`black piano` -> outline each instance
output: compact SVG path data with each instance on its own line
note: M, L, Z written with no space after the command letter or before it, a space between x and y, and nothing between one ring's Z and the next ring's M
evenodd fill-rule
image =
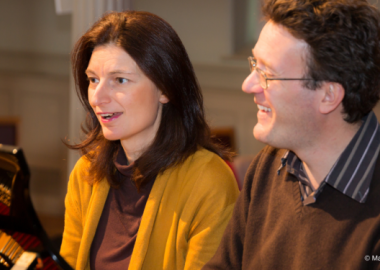
M40 222L33 207L30 197L29 190L29 184L30 174L28 166L21 148L0 144L0 270L10 269L14 270L31 269L40 269L49 270L58 269L67 270L72 269L63 258L59 255L59 251L47 235Z

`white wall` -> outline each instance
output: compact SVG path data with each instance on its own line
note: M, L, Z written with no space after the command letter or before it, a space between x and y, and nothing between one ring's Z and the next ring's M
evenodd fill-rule
M17 72L3 72L0 72L0 116L11 116L20 118L19 131L19 146L23 148L26 157L31 171L31 180L30 187L32 200L37 211L50 214L58 214L63 213L64 207L63 201L66 190L66 181L67 177L66 170L66 148L60 140L64 138L67 131L67 113L68 109L67 90L69 86L68 81L68 77L50 76Z
M181 1L175 0L162 0L158 1L152 0L136 0L134 3L134 10L148 11L158 15L167 21L177 32L185 46L192 62L197 63L216 63L220 61L223 56L230 55L233 49L232 30L233 25L232 0L185 0Z
M57 215L63 213L67 179L67 150L61 141L67 135L69 74L69 60L71 25L71 15L59 16L55 14L54 0L14 0L0 2L0 117L12 116L20 118L19 146L23 147L31 172L30 192L35 209L41 213Z
M70 50L71 16L67 15L59 16L55 14L54 0L6 0L0 2L0 50L7 51L28 52L50 54L68 54Z

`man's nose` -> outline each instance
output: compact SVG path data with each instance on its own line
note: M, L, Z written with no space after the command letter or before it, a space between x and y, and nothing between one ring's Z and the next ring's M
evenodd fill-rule
M247 93L256 93L254 94L260 93L264 91L263 87L261 85L259 76L257 70L253 70L244 81L242 85L242 90Z

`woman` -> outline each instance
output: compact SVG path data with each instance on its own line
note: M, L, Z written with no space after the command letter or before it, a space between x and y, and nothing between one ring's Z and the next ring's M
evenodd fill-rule
M124 12L105 15L77 42L72 55L72 64L78 95L87 112L86 138L80 144L69 147L81 150L82 156L71 173L66 200L65 227L61 249L62 256L76 269L153 269L200 269L214 254L230 217L234 203L238 195L237 185L231 172L221 157L225 158L227 152L211 142L209 128L205 121L202 96L187 54L179 38L170 25L155 15L145 12Z

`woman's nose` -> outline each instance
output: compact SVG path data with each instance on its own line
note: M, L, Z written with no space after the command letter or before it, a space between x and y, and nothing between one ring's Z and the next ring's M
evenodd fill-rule
M89 88L88 92L90 105L93 107L96 106L100 106L108 103L111 101L110 92L110 87L104 82L100 81L96 86L95 88Z
M242 90L247 93L252 93L257 94L263 92L264 90L261 85L260 80L260 79L256 70L254 70L254 71L250 73L246 79L244 81L242 85Z

